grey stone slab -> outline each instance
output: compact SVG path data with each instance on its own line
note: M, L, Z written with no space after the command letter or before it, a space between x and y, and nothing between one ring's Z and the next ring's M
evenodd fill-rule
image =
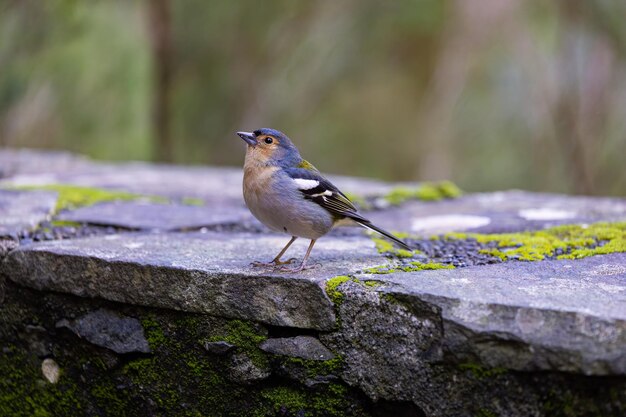
M53 212L57 199L56 193L52 192L34 191L0 190L0 236L9 236L23 231L32 229L45 219Z
M242 187L243 171L242 167L218 167L162 165L137 162L115 164L93 163L65 171L28 171L16 174L0 182L9 185L43 185L59 183L90 187L113 189L148 195L158 195L176 198L189 197L197 197L213 202L233 201L242 202ZM368 196L386 194L395 185L376 180L341 176L330 176L333 182L345 192Z
M450 353L491 366L522 370L548 369L597 375L626 374L626 253L590 257L574 261L514 262L489 266L384 275L363 275L358 278L379 280L387 285L380 290L399 300L422 310L429 309L439 314L444 325L442 348Z
M145 353L151 352L148 342L145 337L143 328L138 319L130 317L125 317L111 311L104 309L98 309L98 310L90 312L74 320L63 319L56 324L57 328L66 328L70 330L78 336L87 340L91 343L111 350L120 354L136 352Z
M277 338L272 338L268 339L261 344L260 349L266 352L274 354L300 358L307 360L331 360L336 356L316 338L311 336L295 336L297 337Z
M2 266L3 273L18 284L41 290L59 291L87 297L96 297L128 303L255 320L275 325L305 328L330 329L335 323L333 308L322 287L324 279L383 263L384 259L377 253L371 240L361 237L334 238L325 236L316 243L309 265L320 264L315 268L293 274L266 268L251 268L249 263L256 260L268 261L273 258L289 239L285 236L270 235L202 233L128 234L39 243L22 246L8 254ZM286 256L302 258L309 241L297 240Z
M49 151L30 149L22 149L0 148L0 180L23 175L35 175L55 173L66 173L85 169L93 165L88 159L82 156L67 152L61 151Z
M196 229L207 226L224 225L229 225L255 221L247 208L243 205L215 204L209 204L201 206L194 206L178 204L160 204L145 202L121 202L102 203L94 205L60 213L56 218L60 220L103 225L108 225L134 229L162 230L167 231L190 229Z
M4 183L14 185L45 185L58 183L89 187L112 189L147 195L156 195L176 198L191 197L203 198L212 201L242 200L241 193L241 184L242 174L241 169L229 168L199 167L192 167L169 165L159 165L136 162L115 164L94 164L82 169L64 172L46 172L18 175L5 179Z
M430 235L451 232L499 233L541 229L561 224L588 223L603 221L626 221L626 199L614 198L573 196L519 191L504 191L502 192L470 194L457 199L432 202L409 201L398 207L391 207L385 210L367 213L366 216L375 223L392 230L402 231L425 235Z

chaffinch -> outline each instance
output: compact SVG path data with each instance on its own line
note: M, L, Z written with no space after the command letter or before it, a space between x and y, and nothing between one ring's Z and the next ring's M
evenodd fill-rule
M292 235L291 239L275 258L269 263L254 262L253 266L278 266L291 263L294 259L283 261L279 260L298 236L311 240L305 256L300 266L294 269L283 267L283 271L298 272L303 270L316 240L327 233L335 226L357 224L380 234L406 249L410 249L405 243L386 231L374 225L360 214L348 198L335 186L321 175L315 167L301 157L298 150L287 136L278 130L265 128L249 132L236 132L247 144L244 168L243 192L246 205L254 216L273 231Z

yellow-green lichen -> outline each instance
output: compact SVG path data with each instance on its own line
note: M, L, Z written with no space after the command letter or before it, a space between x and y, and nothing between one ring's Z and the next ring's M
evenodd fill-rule
M325 288L327 294L330 299L337 307L339 305L343 302L345 295L338 290L339 286L348 281L352 280L352 278L348 276L337 276L327 281Z
M203 206L205 205L205 201L203 199L192 197L186 197L181 200L182 204L192 206Z
M167 201L162 197L146 196L120 191L115 191L97 188L79 186L64 184L49 184L51 185L31 186L24 186L16 187L16 189L53 191L58 193L58 197L55 212L58 212L65 209L72 209L85 206L89 206L100 202L119 201L129 201L143 199L160 202Z
M377 251L382 254L390 255L395 256L401 258L410 258L417 254L421 254L421 252L416 250L415 251L411 251L404 249L396 248L392 242L378 236L372 235L371 237L374 242L376 246Z
M384 198L388 202L392 205L399 205L408 200L437 201L444 199L458 198L462 193L462 192L455 184L449 181L443 181L434 183L428 182L420 184L419 186L414 188L402 187L398 187L390 191Z
M80 227L82 223L72 221L60 220L54 220L50 222L51 226L56 227Z
M508 260L537 261L554 257L558 259L578 259L594 255L621 252L626 252L626 222L619 222L615 223L599 223L587 225L562 225L539 231L499 234L451 233L443 236L447 239L474 239L480 243L496 245L494 248L482 249L480 253L498 257L504 261Z
M417 261L414 261L404 265L393 265L389 264L385 265L381 265L370 268L365 269L364 273L375 274L388 274L400 272L414 272L426 270L453 269L456 268L452 265L432 262L425 263Z

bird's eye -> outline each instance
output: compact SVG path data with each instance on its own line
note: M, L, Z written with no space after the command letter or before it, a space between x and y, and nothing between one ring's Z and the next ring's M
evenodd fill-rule
M267 144L271 144L273 143L273 139L270 137L266 137L264 140L265 143Z

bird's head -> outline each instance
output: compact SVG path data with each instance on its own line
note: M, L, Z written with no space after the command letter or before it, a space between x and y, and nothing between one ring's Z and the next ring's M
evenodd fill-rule
M290 166L299 162L301 158L297 149L286 135L278 130L266 128L262 128L251 132L245 132L241 131L236 133L249 145L247 147L246 158L254 161L259 164L268 165Z

